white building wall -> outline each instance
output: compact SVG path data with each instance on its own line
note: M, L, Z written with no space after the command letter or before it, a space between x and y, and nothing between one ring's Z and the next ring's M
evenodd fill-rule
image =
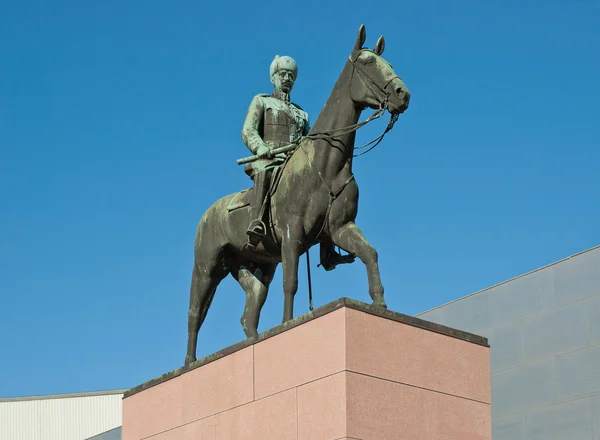
M0 440L84 440L106 431L119 427L122 423L122 397L125 390L118 390L109 392L93 393L82 393L65 395L45 396L22 398L0 399Z

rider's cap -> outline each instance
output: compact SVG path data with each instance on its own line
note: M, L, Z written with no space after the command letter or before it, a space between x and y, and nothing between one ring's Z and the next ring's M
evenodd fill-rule
M294 77L297 77L298 69L296 61L292 58L288 56L282 56L276 55L270 66L270 76L272 76L280 70L284 70L283 69L292 71L294 73Z

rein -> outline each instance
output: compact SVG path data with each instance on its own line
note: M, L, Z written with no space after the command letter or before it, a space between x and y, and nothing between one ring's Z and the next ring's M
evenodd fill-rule
M360 67L355 63L362 52L369 49L362 49L354 60L350 55L349 60L353 66L351 81L353 80L354 72L358 72L364 85L376 96L378 96L380 103L380 107L373 114L363 121L344 127L321 132L310 133L295 140L289 145L278 149L282 152L292 151L284 161L283 168L297 150L302 148L302 141L306 139L315 140L332 140L339 136L341 136L355 132L372 121L381 117L388 108L389 103L388 99L390 94L387 88L393 79L398 77L391 78L383 89ZM353 173L335 192L331 189L323 177L319 169L314 166L307 153L303 150L312 168L315 168L320 179L323 184L328 191L329 199L328 205L321 228L315 238L316 241L321 235L325 229L328 223L328 219L333 203L341 194L347 185L355 178ZM384 137L393 127L399 116L390 114L390 119L383 133L366 144L353 148L357 150L373 145L365 151L358 154L354 154L353 157L361 156L371 151L382 141ZM306 253L307 262L309 297L309 309L313 311L312 290L310 268L309 249ZM270 158L279 151L273 151L264 155L260 155L238 160L238 165L255 159ZM379 93L376 93L372 86L374 86L384 95L383 99Z
M387 108L387 101L381 102L381 107L365 120L361 122L345 127L324 132L311 133L298 139L295 143L299 145L301 141L305 139L316 140L331 140L338 136L349 134L356 131L370 122L381 117ZM374 143L376 143L366 151L359 154L352 155L353 157L357 157L367 153L377 146L388 132L392 129L399 116L400 115L390 115L390 120L383 133L369 142L357 147L354 147L355 150L364 148Z
M381 117L388 108L390 92L386 90L392 80L399 77L391 78L383 89L365 72L355 63L362 52L369 49L362 49L354 60L351 55L348 60L353 64L353 69L350 81L354 79L354 71L358 72L364 85L375 95L378 95L373 89L365 80L366 79L382 93L386 96L380 99L380 108L376 111L364 121L341 128L335 129L325 132L310 133L296 141L298 149L302 149L301 145L301 141L305 139L318 140L331 140L338 136L348 134L356 131L370 122ZM316 235L315 240L322 234L328 222L328 217L333 203L341 194L345 188L354 178L354 173L335 191L332 190L324 179L320 171L310 160L308 155L304 152L312 167L316 169L318 175L329 194L329 203L325 215L325 219L318 234ZM361 153L352 156L357 157L366 154L376 147L383 139L386 134L392 129L399 116L391 114L390 120L382 134L369 142L358 147L354 147L354 149L361 149L373 144L370 148Z
M370 83L386 96L380 99L380 108L365 120L361 122L344 127L323 132L312 133L300 138L296 141L297 145L302 149L300 145L302 140L306 139L317 140L331 140L338 136L349 134L356 131L370 122L381 117L386 110L388 110L390 92L386 89L389 85L397 76L389 80L384 88L380 87L361 67L356 64L356 61L362 52L369 49L362 49L354 60L351 55L348 60L353 64L353 69L350 81L354 79L354 71L358 72L364 85L375 95L378 95L369 84ZM354 178L353 174L334 192L326 183L320 171L316 170L323 184L327 188L329 195L329 202L326 214L326 219L316 237L317 238L321 235L325 227L331 206L344 189ZM354 147L354 149L361 149L373 144L370 148L363 152L358 154L354 154L353 157L357 157L366 154L376 147L383 139L386 134L392 129L399 116L391 114L390 120L382 134L369 142L358 147ZM314 168L314 163L310 165ZM369 82L368 84L365 79Z

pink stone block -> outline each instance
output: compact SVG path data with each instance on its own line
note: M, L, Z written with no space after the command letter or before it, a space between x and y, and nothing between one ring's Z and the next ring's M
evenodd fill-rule
M353 438L385 440L412 440L416 439L439 440L491 440L491 413L489 404L380 379L353 373L347 373L347 416L348 424L347 435Z
M388 319L377 319L366 313L346 308L346 365L348 370L415 386L489 403L491 398L490 379L489 348L463 340Z
M244 405L216 415L216 440L256 440L260 439L297 440L297 421L296 388L260 400L256 400L252 404Z
M345 309L340 309L326 315L261 342L255 345L255 397L259 398L304 384L311 381L345 370Z
M182 424L183 401L181 388L174 382L167 381L123 400L122 409L123 413L122 422L122 440L139 440L176 427Z
M253 347L248 347L226 357L191 371L181 376L179 380L182 388L182 419L184 423L200 419L253 401Z
M180 426L171 430L150 437L146 440L179 440L183 439L206 440L216 440L216 435L215 416L210 417Z
M249 402L253 401L253 347L248 347L172 379L123 400L124 414L128 419L123 425L123 440L140 439L156 434Z
M298 388L298 435L297 440L321 440L338 439L346 436L346 424L347 420L346 407L347 396L346 391L346 372L341 372L334 375L303 385Z

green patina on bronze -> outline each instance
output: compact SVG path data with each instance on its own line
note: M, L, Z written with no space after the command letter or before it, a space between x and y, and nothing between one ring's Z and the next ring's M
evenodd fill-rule
M366 37L365 27L361 25L352 51L328 99L311 129L307 113L289 99L298 71L295 61L288 57L276 57L271 66L271 79L274 89L272 95L260 94L252 99L242 131L242 139L254 156L237 162L247 164L244 169L254 182L253 188L222 197L206 211L199 223L196 235L188 320L188 346L185 365L195 362L196 357L197 335L220 283L229 273L235 278L246 293L246 304L240 321L248 338L257 338L259 317L276 269L281 262L283 267L284 310L282 324L293 320L293 304L298 285L298 265L300 256L317 243L321 248L321 262L328 271L341 262L351 262L356 255L366 266L370 295L374 307L385 309L384 291L379 272L377 252L368 242L354 221L358 211L358 185L352 171L356 131L363 123L357 123L362 112L366 108L378 109L378 116L385 109L393 115L386 131L391 129L396 118L408 108L410 97L407 87L381 55L384 49L384 40L381 36L373 50L363 48ZM345 261L334 250L334 245L350 253L349 261ZM273 150L281 153L271 158Z

